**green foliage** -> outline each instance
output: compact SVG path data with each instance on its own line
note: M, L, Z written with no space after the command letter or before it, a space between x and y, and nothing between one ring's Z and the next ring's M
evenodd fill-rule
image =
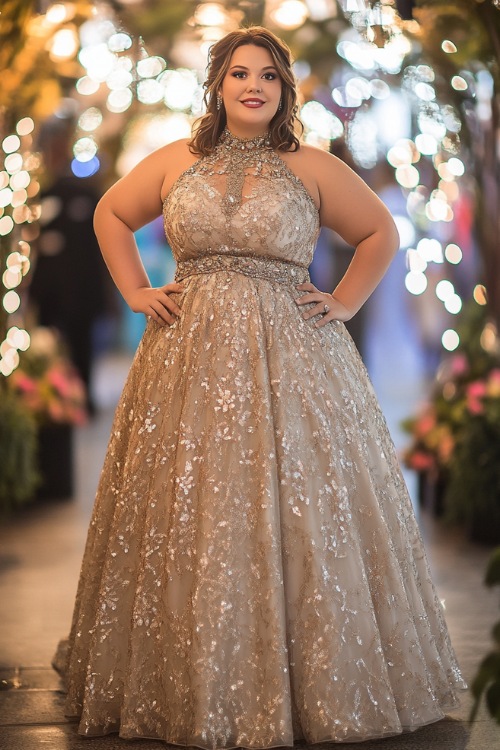
M481 663L472 684L471 689L475 700L468 720L473 721L477 714L483 695L485 696L487 708L491 716L500 724L500 621L495 624L492 630L492 634L494 642L494 650L488 654ZM500 585L500 547L495 550L490 559L485 578L485 584L490 586Z
M445 504L449 519L463 523L469 530L473 538L492 543L498 543L500 535L500 399L495 399L489 410L485 410L484 414L472 417L467 421L456 444L450 464L449 480L445 498Z
M38 483L38 475L36 469L37 435L35 422L31 416L21 405L18 399L3 389L0 395L0 514L5 515L19 505L30 499L33 495Z

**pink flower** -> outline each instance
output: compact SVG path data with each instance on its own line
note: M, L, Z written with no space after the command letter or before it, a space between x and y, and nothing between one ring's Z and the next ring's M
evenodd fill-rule
M467 386L466 393L467 397L474 399L480 399L486 395L486 382L478 380L471 383Z
M461 354L458 354L452 357L451 364L451 372L453 376L457 377L464 374L468 371L469 367L467 359L465 355Z
M36 381L31 378L23 373L19 371L15 373L14 380L15 386L25 393L32 393L36 392L37 388Z
M60 394L64 398L71 396L71 381L63 370L54 366L47 373L47 380Z
M427 412L420 417L417 421L415 425L415 435L419 437L425 437L428 433L432 431L436 425L436 419L434 414Z
M410 467L418 471L426 471L434 468L435 464L433 457L430 455L420 451L414 453L410 455L408 463Z
M468 395L466 405L469 412L473 415L478 415L484 413L484 405L482 401L477 398L473 396Z

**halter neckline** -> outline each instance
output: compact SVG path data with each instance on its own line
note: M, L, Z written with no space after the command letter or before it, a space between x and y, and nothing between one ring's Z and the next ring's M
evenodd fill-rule
M270 138L268 132L262 135L256 136L252 138L241 138L235 135L226 127L220 136L219 143L221 143L228 147L236 149L239 151L251 151L255 149L271 149L271 144Z

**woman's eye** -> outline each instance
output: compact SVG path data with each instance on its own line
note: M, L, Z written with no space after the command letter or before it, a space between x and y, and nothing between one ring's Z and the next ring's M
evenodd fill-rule
M242 71L237 71L232 74L232 76L238 78L242 77L246 74Z
M267 80L275 80L277 76L273 73L266 73L265 76Z

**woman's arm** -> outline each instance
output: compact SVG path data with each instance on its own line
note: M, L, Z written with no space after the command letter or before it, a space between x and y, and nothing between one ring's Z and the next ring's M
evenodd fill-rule
M136 312L143 312L163 324L174 322L173 314L180 315L180 309L167 293L181 291L181 284L170 284L153 290L143 265L133 233L138 229L162 214L161 190L168 169L175 173L183 171L182 164L187 148L182 140L159 149L143 160L125 176L116 182L101 198L94 214L94 228L102 254L115 283L128 305Z
M307 318L323 312L325 302L331 311L318 322L321 326L332 319L348 320L361 308L383 277L399 247L399 236L391 214L383 203L358 175L337 157L315 148L306 146L309 168L314 171L320 195L320 217L322 225L333 229L349 244L355 247L354 256L345 274L328 299L316 299L318 292L313 292L300 299L300 303L317 301L319 306L308 311ZM306 290L307 284L301 286Z

